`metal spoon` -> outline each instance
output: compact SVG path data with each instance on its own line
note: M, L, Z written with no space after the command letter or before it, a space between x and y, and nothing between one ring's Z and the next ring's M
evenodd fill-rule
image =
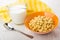
M32 39L34 37L31 35L29 35L19 30L17 30L8 26L8 23L5 23L4 26L7 30L14 31L21 33L28 37Z

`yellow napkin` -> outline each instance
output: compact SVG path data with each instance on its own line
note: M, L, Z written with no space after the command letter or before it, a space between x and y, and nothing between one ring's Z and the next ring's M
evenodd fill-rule
M8 14L8 9L5 7L1 7L0 5L0 16L3 20L5 22L10 22L11 19L9 13Z
M26 6L27 6L28 14L27 12L28 15L32 13L30 12L38 12L42 11L49 12L53 12L51 8L45 3L39 0L25 0ZM46 1L47 0L45 0L45 1Z

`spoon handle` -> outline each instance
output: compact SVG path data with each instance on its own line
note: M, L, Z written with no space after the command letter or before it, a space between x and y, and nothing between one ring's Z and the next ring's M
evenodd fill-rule
M19 30L14 29L14 31L19 32L28 37L32 39L33 37L33 36L25 33Z

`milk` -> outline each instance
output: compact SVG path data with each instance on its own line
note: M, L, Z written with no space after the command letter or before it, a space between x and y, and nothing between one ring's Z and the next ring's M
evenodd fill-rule
M24 22L24 20L26 16L26 9L25 5L14 5L16 6L9 7L10 18L11 17L12 18L12 22L16 24L23 24Z

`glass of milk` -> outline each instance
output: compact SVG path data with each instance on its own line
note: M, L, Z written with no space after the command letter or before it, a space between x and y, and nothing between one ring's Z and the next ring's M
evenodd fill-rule
M15 5L10 7L9 8L10 17L11 17L13 23L18 24L23 24L24 22L24 20L26 16L26 6L24 5Z

